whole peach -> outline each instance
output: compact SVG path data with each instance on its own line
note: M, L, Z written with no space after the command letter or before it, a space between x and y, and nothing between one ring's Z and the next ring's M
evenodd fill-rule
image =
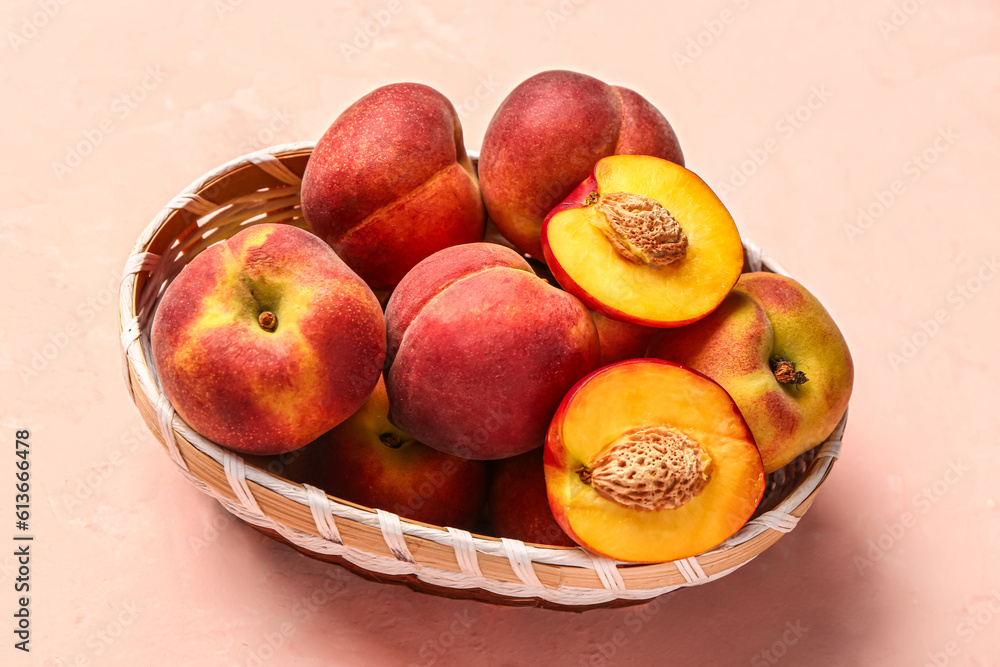
M501 267L532 273L532 269L526 260L515 252L505 247L490 243L475 243L461 246L448 252L439 252L423 260L406 275L404 284L393 292L385 308L393 314L386 322L388 343L386 366L391 365L407 327L428 302L445 288L464 278L488 269Z
M425 444L451 454L474 459L497 459L515 455L542 445L548 424L565 392L595 366L599 352L596 329L585 307L575 297L540 280L516 252L502 247L471 244L446 249L424 261L439 267L439 281L419 265L399 284L386 309L389 350L394 350L386 378L392 422Z
M479 517L487 496L487 468L485 462L459 458L425 446L388 421L389 404L384 383L381 378L371 396L355 414L308 446L316 453L308 474L309 482L344 500L390 511L406 518L436 525L472 529Z
M427 86L414 83L397 83L378 88L354 103L335 120L317 144L306 166L301 190L302 212L311 230L329 243L352 269L375 289L392 288L418 261L448 246L482 240L485 230L485 215L476 176L463 144L461 123L453 106L442 94Z
M662 332L651 344L647 354L679 363L709 376L729 392L749 425L760 450L766 473L775 471L824 440L830 434L846 410L853 386L854 368L849 348L837 325L819 300L793 279L772 273L744 273L719 308L702 320L686 326Z
M240 452L265 456L298 449L351 415L365 401L378 380L385 353L385 331L382 311L371 289L320 239L301 228L263 223L248 228L198 254L169 285L156 311L151 332L152 352L162 389L182 418L203 436Z

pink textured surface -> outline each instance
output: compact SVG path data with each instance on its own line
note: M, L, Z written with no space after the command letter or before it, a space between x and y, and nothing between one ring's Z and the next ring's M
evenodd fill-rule
M809 3L769 2L660 3L538 0L502 3L403 0L252 2L232 0L49 2L5 2L1 49L0 265L8 298L0 333L3 541L0 558L2 665L646 665L1000 665L1000 541L997 355L1000 149L1000 7L986 0ZM760 244L824 302L852 344L858 374L843 457L801 526L752 563L722 581L678 593L644 607L573 614L445 600L367 581L297 554L236 522L181 477L145 429L121 382L115 297L121 268L137 234L172 196L197 176L238 154L273 143L317 139L340 110L379 84L410 79L430 84L454 100L470 147L478 146L493 110L512 87L534 72L553 67L572 68L636 90L661 108L678 133L689 166L717 188L746 236ZM31 653L14 650L13 441L17 427L32 431Z

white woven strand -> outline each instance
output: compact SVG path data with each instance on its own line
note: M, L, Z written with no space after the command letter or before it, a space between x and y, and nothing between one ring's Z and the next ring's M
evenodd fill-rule
M123 279L129 275L141 272L146 272L154 270L160 258L159 254L148 252L141 252L130 255L126 262L123 272Z
M512 569L517 577L523 582L530 587L537 588L544 588L533 568L531 558L523 541L507 538L501 538L504 550L509 561Z
M381 509L376 509L377 515L378 523L385 542L396 559L415 564L415 560L409 550L404 538L401 523L398 515Z
M614 561L602 556L594 554L588 552L594 566L594 568L605 588L610 591L617 593L626 590L626 585Z
M821 446L815 457L817 459L825 458L830 460L824 462L827 466L821 471L824 476L831 465L839 458L843 444L842 439L844 434L849 413L849 406L834 430Z
M139 340L140 335L139 318L135 315L123 328L120 335L120 340L123 351L127 354L132 344Z
M703 583L709 579L695 556L684 559L678 560L674 562L678 570L684 578L689 584L696 584Z
M838 459L842 448L842 440L838 439L831 439L826 442L816 454L816 459L827 457L834 459Z
M276 179L288 185L301 185L302 179L295 174L284 165L281 161L276 158L265 149L251 154L247 156L248 160Z
M140 334L139 319L137 315L125 324L120 334L120 342L123 351L122 358L122 370L126 386L129 390L130 394L134 396L134 391L131 380L128 361L128 356L131 346L139 340Z
M141 252L130 255L125 264L119 289L119 299L121 308L121 301L126 295L126 291L134 287L134 274L144 271L152 271L158 263L160 256L154 253L146 252ZM135 316L124 325L120 337L120 343L122 347L122 370L126 385L134 401L134 392L129 371L128 358L131 346L138 341L140 334L139 317ZM130 301L132 294L127 294Z
M310 485L306 484L302 486L306 491L308 502L317 530L323 538L338 544L343 544L340 534L332 513L332 509L327 494L322 490Z
M165 395L160 392L156 405L157 417L161 435L171 458L183 471L189 472L181 454L174 439L174 433L172 423L175 412L171 404Z
M751 272L758 272L762 270L763 266L763 251L758 245L751 241L744 240L744 248L748 266Z
M177 196L168 203L166 208L177 210L185 210L200 217L210 214L219 208L219 205L208 200L197 194L191 193L185 193Z
M472 535L467 531L451 527L447 527L447 531L451 534L456 559L463 574L479 577L483 576L478 563L478 556Z
M242 457L227 450L223 450L223 466L227 481L242 505L257 515L264 516L255 498L250 491L246 477L246 465Z
M640 590L628 590L615 594L605 590L580 588L564 586L552 589L502 581L450 571L428 566L418 566L386 556L377 556L354 548L336 544L286 526L249 514L244 508L224 497L220 502L228 510L247 522L272 528L288 541L320 554L337 555L357 566L379 573L393 575L413 574L422 581L451 588L478 588L501 595L520 598L535 597L562 604L577 605L592 605L605 603L618 598L639 600L648 599L682 588L684 584ZM712 578L724 576L736 570L738 566L719 573Z
M754 521L774 530L784 533L789 533L796 527L799 521L799 517L779 510L771 510L756 518Z

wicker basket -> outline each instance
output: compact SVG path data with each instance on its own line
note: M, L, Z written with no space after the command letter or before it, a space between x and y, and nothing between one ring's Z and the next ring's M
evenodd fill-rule
M227 510L258 529L315 558L335 562L375 580L404 582L413 588L451 597L472 598L498 603L579 610L638 603L680 588L701 584L723 577L753 559L795 526L809 506L839 453L847 414L827 440L772 475L757 513L738 533L719 546L695 557L659 564L621 564L576 548L550 547L491 537L405 520L391 513L342 502L313 487L293 483L245 463L241 457L203 438L177 415L160 388L152 359L149 335L151 319L166 286L195 255L214 243L230 237L248 225L272 222L304 226L299 205L300 180L314 144L304 143L272 147L236 159L201 177L173 199L140 235L125 266L119 304L124 379L139 413L185 476L200 489L217 499ZM786 272L751 243L746 244L747 271Z

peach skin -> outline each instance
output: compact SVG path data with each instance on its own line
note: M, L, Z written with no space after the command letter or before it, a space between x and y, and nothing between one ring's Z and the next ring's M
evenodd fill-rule
M193 259L169 285L156 312L151 331L153 356L162 388L181 417L203 436L239 452L264 456L298 449L351 415L365 401L378 380L385 353L385 329L382 311L371 289L319 238L296 227L262 223L245 229L228 240L211 246Z
M330 244L351 268L375 289L391 289L419 261L445 247L482 240L485 230L485 213L476 176L463 144L461 124L454 108L442 94L427 86L411 82L386 85L366 95L342 113L319 140L306 166L301 190L302 212L311 230Z
M544 473L542 446L525 453L497 461L493 464L489 498L489 512L495 535L532 543L556 546L573 547L577 545L562 529L556 521L549 506Z
M598 367L609 365L621 361L643 357L650 341L658 329L615 319L597 310L590 310L591 316L597 328L600 346L600 355Z
M394 351L386 377L392 422L427 445L464 458L495 459L516 455L541 445L549 422L561 398L574 382L594 368L599 353L597 333L585 307L574 297L535 277L515 251L499 246L472 244L446 249L424 261L436 266L440 279L434 282L435 271L423 271L420 265L399 284L386 309L388 348ZM460 269L448 270L449 263Z
M827 438L846 410L853 386L854 369L851 354L839 329L823 305L796 280L769 272L744 273L720 307L706 318L688 326L662 331L650 345L649 356L673 360L713 378L730 393L750 426L762 456L766 472L774 472Z
M436 525L472 529L485 505L488 485L488 472L485 462L459 458L427 447L393 425L388 419L389 403L382 378L363 406L351 417L326 433L308 447L316 452L309 473L310 483L339 498L370 507L385 509L408 519Z

